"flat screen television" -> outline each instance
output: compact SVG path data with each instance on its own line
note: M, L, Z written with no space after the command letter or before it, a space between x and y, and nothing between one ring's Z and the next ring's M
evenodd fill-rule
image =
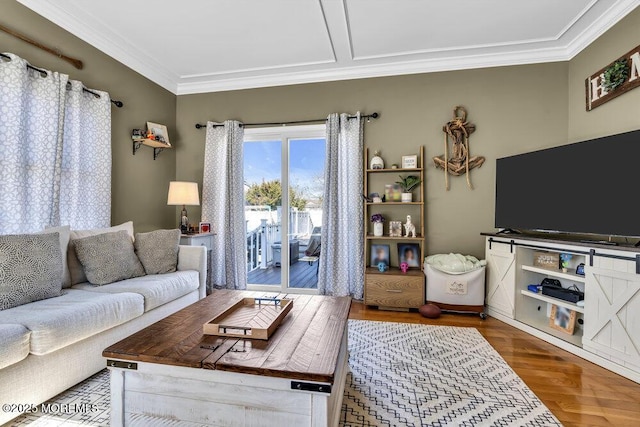
M629 132L508 157L497 159L496 178L495 226L502 229L529 230L569 233L636 237L640 236L640 130Z

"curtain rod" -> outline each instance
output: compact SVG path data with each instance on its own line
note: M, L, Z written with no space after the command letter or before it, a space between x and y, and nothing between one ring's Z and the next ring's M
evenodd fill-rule
M291 121L285 122L263 123L248 123L240 124L243 126L284 126L294 124L300 124L321 123L326 121L326 119L310 119L308 120ZM379 117L379 113L375 112L368 115L361 115L361 118L369 120L371 119L375 119ZM195 127L197 129L201 129L206 127L206 124L204 125L196 122ZM224 124L215 124L212 126L217 127L224 126ZM347 118L352 119L358 116L352 115Z
M43 78L48 76L47 70L43 70L33 66L27 63L27 68L28 68L40 73ZM88 93L94 95L94 97L99 98L101 97L101 95L85 87L83 87L83 91ZM109 101L115 105L115 106L119 108L123 107L123 102L115 100L111 100ZM11 61L11 57L0 52L0 56L5 58Z
M54 49L44 45L36 41L31 39L20 33L2 25L0 25L0 30L10 35L47 52L58 57L63 60L72 64L75 68L79 69L83 69L83 63L81 60L70 57L62 54L58 49Z

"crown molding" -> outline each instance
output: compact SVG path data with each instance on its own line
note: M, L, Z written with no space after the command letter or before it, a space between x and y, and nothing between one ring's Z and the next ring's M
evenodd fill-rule
M618 0L607 10L599 15L599 17L595 24L587 27L576 37L572 39L566 47L567 60L572 59L592 43L640 5L640 1L636 0Z
M144 54L107 28L88 24L67 12L50 0L16 0L22 4L174 94L181 95L333 81L471 69L565 61L570 60L639 5L639 0L615 0L609 8L603 3L591 2L579 17L560 32L559 37L563 35L570 39L565 45L549 47L550 40L504 46L500 50L494 46L457 50L432 51L432 58L397 60L391 63L382 63L380 59L351 58L351 65L341 66L339 62L320 64L301 64L260 70L244 70L235 72L185 76L177 76L154 58ZM590 13L597 14L598 18L592 26L580 25L580 20ZM326 11L322 10L326 25ZM328 26L329 39L333 42ZM336 57L335 46L331 46Z
M112 32L108 28L101 32L94 22L91 26L84 23L94 21L88 17L85 21L78 19L65 11L52 0L16 0L20 3L104 53L172 93L176 94L179 76L170 72L165 68L154 58L138 51L125 40ZM109 34L108 38L105 33Z
M567 61L565 50L552 48L521 52L478 55L470 55L463 57L442 58L387 64L362 65L351 67L344 67L328 70L316 70L296 72L280 73L268 75L246 76L208 81L186 82L179 82L177 95L185 95L212 92L216 92L279 86L346 80L427 73L519 65L549 62Z

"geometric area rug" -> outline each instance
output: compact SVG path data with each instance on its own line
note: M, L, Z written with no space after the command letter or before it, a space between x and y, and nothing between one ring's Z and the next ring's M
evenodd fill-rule
M559 422L474 327L469 328L355 320L349 320L349 366L339 426L350 427L406 426L562 426ZM45 405L61 408L59 412L25 414L5 426L18 427L80 426L108 427L110 414L109 372L105 369L48 401ZM75 413L63 409L77 407L90 405L92 411Z
M467 328L398 323L349 320L349 359L350 371L344 396L341 423L344 427L361 426L562 426L555 417L475 328Z

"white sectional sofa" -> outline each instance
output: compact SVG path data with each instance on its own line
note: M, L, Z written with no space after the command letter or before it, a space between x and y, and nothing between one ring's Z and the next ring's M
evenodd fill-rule
M149 274L100 286L80 283L64 288L60 296L32 302L0 311L0 404L38 405L106 367L101 352L110 345L155 322L205 297L206 291L206 248L193 246L179 246L178 253L177 271L161 274ZM0 411L0 425L19 415L19 411Z

